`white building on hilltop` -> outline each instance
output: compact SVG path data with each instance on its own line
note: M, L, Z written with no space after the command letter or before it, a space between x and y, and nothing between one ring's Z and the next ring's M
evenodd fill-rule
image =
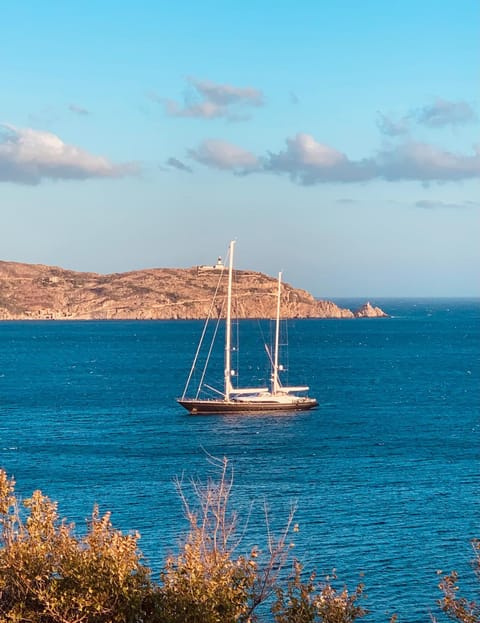
M197 266L197 270L201 272L206 271L218 270L222 270L226 269L222 261L222 258L219 256L215 265L203 265Z

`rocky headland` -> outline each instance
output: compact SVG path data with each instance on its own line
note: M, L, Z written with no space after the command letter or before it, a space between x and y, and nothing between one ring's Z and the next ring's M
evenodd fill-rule
M157 268L105 275L87 272L78 272L51 266L0 261L0 320L31 320L138 319L201 319L208 315L219 279L219 271L212 267L195 267L187 269ZM344 318L387 317L386 312L367 303L355 311L343 308L330 301L316 299L309 293L285 283L282 290L282 318ZM235 287L236 315L241 318L263 318L274 317L276 301L276 279L257 272L235 270ZM220 292L226 289L225 279Z

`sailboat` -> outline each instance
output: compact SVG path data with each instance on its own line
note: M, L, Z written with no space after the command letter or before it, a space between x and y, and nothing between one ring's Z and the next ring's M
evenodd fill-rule
M224 367L223 391L206 386L218 395L213 398L200 398L203 380L198 388L194 397L187 396L191 380L205 330L202 336L182 397L176 400L191 414L214 414L276 412L309 410L318 406L318 401L314 398L309 397L304 393L309 390L309 386L282 386L279 374L282 369L279 358L280 325L282 274L278 274L275 334L273 356L266 346L271 365L270 387L255 387L237 388L232 385L232 378L235 373L232 369L231 357L232 347L232 304L233 258L235 241L231 241L229 247L228 286L227 293L227 304L225 324Z

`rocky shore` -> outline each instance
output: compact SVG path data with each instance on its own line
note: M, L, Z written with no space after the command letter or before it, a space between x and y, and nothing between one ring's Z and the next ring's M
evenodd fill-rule
M105 275L87 272L78 272L50 266L0 261L0 320L21 320L68 319L73 320L96 319L198 319L207 317L219 277L219 270L195 267L187 269L150 269ZM282 290L282 318L355 318L388 317L384 311L367 303L355 311L343 308L330 301L316 299L307 291L295 288L285 283ZM260 318L275 317L276 279L257 272L235 270L236 315L241 318Z

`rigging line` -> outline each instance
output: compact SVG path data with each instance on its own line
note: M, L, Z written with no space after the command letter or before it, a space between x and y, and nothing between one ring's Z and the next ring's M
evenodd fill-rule
M196 352L193 361L184 389L182 397L183 399L186 396L196 365L200 352L204 337L210 320L210 316L208 314L204 324L204 325L199 343L198 343Z
M238 388L238 371L240 367L239 364L239 320L235 319L232 323L232 330L233 344L231 350L231 379L235 378L235 384Z
M213 335L210 344L209 348L198 386L197 391L195 398L198 398L202 387L207 370L210 358L216 338L218 331L222 314L225 304L225 300L224 300L218 316Z
M260 318L257 318L257 325L259 329L262 341L266 347L267 343Z
M282 352L286 353L285 358L285 364L284 369L286 372L286 379L287 385L289 385L290 371L290 367L289 363L290 359L289 342L289 323L285 322L283 325L284 341L284 345L287 347Z
M262 325L261 319L257 318L257 324L260 334L262 340L268 357L270 372L273 368L274 364L272 354L273 347L271 338L272 330L269 331L269 338L270 344L268 344ZM270 318L270 326L272 322Z
M232 286L234 294L232 298L232 306L233 316L232 321L233 329L232 334L234 343L233 347L234 359L234 372L235 380L234 378L235 385L238 389L239 381L239 376L238 372L240 368L239 364L240 360L239 352L240 344L239 336L240 330L240 306L238 289L239 279L239 271L233 270L232 278L233 282ZM231 374L231 379L233 378Z
M233 348L234 354L234 368L235 384L238 389L239 382L239 376L238 372L240 368L240 357L239 353L240 349L240 342L239 337L240 329L240 325L238 297L235 297L234 301L235 313L235 317L233 321L233 330L234 344Z
M210 342L209 349L205 361L200 380L198 385L196 394L195 398L198 398L203 385L212 352L218 331L218 330L225 306L226 301L225 296L222 301L222 305L218 313L217 320L212 338ZM211 305L211 309L213 309L214 305L218 292L223 274L225 269L225 265L221 269L221 274L218 281L216 290ZM227 261L229 258L230 250L226 255Z
M205 384L205 388L206 387L212 391L222 396L224 396L224 393L213 387L207 384Z
M215 302L224 272L225 268L223 265L222 267L217 284L214 295L211 302L210 306L200 339L197 348L191 368L183 391L182 398L185 398L191 379L193 375L200 352L209 322L212 316ZM197 395L198 397L198 390Z
M269 346L265 343L264 342L264 346L267 353L268 358L272 367L273 367L273 359L270 350Z

